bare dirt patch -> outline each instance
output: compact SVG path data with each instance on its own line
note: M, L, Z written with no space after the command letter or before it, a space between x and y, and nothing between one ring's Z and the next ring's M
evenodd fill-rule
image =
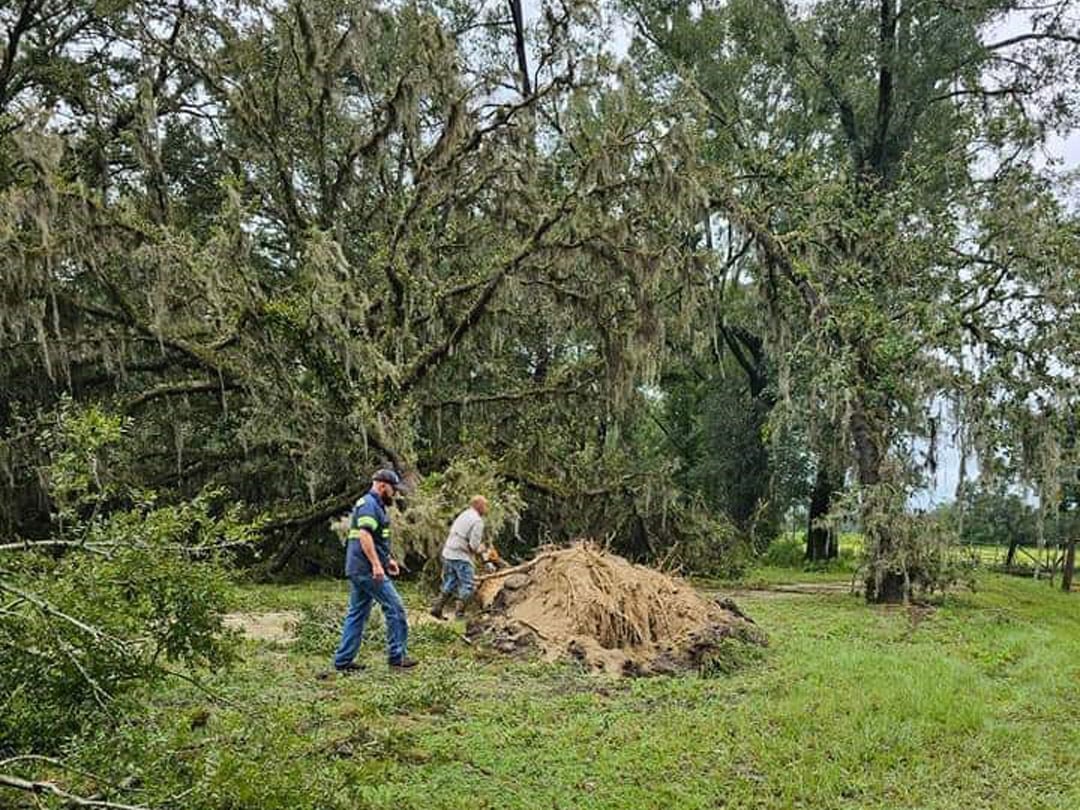
M226 615L223 620L226 627L240 630L246 638L255 640L288 643L295 641L297 627L301 616L297 611L255 612L239 612Z
M268 612L237 612L228 614L223 618L226 628L239 629L245 638L282 644L291 644L298 639L298 628L302 618L301 613L297 611L272 611ZM424 611L409 611L408 622L410 627L429 624L442 624ZM338 627L339 617L334 617L334 628ZM344 616L344 606L340 614Z
M566 658L577 659L593 670L628 675L668 674L708 668L718 656L729 655L732 645L765 645L766 635L729 599L709 601L681 579L629 562L587 541L568 548L544 551L526 564L481 578L477 594L482 613L467 626L468 638L488 640L497 650L510 653L537 648L547 660Z
M771 599L810 595L845 595L861 593L861 588L857 587L853 588L850 583L840 582L806 582L798 583L743 587L728 589L718 592L735 599L747 597Z

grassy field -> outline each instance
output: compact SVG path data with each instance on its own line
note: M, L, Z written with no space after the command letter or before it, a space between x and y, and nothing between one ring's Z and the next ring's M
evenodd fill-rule
M73 751L68 761L125 790L113 790L66 771L64 783L120 801L160 808L469 808L937 808L1062 808L1080 808L1080 730L1075 711L1080 690L1080 602L1043 584L985 573L976 593L957 594L928 609L872 608L842 590L825 593L739 592L738 602L771 636L770 648L729 676L622 680L597 678L568 665L509 661L464 643L460 625L418 624L410 649L424 663L409 676L387 672L378 631L361 653L368 670L364 676L316 678L327 665L346 591L338 582L239 588L236 608L249 612L295 610L303 613L296 642L243 641L241 659L232 671L206 677L216 701L182 681L148 696L132 719ZM406 591L414 614L423 604L418 593Z
M764 564L753 570L753 574L766 581L773 577L783 580L792 576L802 576L804 571L817 578L822 574L834 579L845 573L850 574L855 570L864 546L862 534L852 532L842 533L840 537L839 562L832 562L826 567L819 570L803 564L803 556L805 549L805 535L801 532L787 532L771 544L763 560ZM961 556L987 567L1004 566L1008 552L1008 545L988 545L962 544L956 548ZM1051 548L1038 548L1029 545L1018 548L1014 565L1031 568L1037 559L1043 568L1051 566L1054 558L1062 554L1059 550Z

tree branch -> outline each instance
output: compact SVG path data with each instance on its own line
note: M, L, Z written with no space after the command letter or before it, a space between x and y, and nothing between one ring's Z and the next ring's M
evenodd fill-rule
M87 624L61 611L39 597L11 586L0 580L0 591L4 591L20 598L35 606L44 615L53 616L70 624L97 641L110 643L120 649L127 645L122 640L112 636L97 628Z
M894 0L880 0L880 21L878 65L879 75L875 133L870 151L870 163L879 178L884 176L893 96L893 65L896 49L896 29L897 21L894 12Z
M464 406L481 403L504 402L516 402L540 397L579 393L587 388L593 382L588 381L572 386L548 386L526 389L519 391L497 393L471 396L467 395L454 399L427 402L423 403L423 407L440 408L451 406Z
M504 280L516 270L536 249L545 234L559 221L569 208L569 198L566 198L556 211L541 222L515 256L490 278L473 304L457 323L451 333L444 342L430 350L419 358L405 376L399 388L400 393L408 392L427 376L445 357L449 355L461 340L482 318L496 292Z
M131 805L81 797L64 790L53 783L41 781L29 781L7 774L0 774L0 786L25 791L37 795L48 794L80 807L103 808L110 810L149 810L149 808L139 805Z
M125 410L129 411L137 409L156 399L197 393L214 392L223 392L227 390L234 390L240 387L236 383L224 380L214 381L207 381L194 380L160 385L143 392L127 401L125 405Z
M525 35L525 27L521 0L508 0L512 17L515 47L519 76L521 83L521 95L526 98L530 96L532 91L528 66Z
M15 60L21 39L33 26L33 15L41 8L41 3L30 0L25 0L20 9L19 15L7 33L7 42L4 49L3 60L0 64L0 111L6 110L7 104L11 97L8 93L8 86L13 73Z
M842 128L849 142L849 145L857 170L862 161L860 142L860 137L853 107L850 101L845 97L835 79L826 67L817 64L810 54L806 52L792 24L784 0L772 0L773 9L780 17L788 36L787 49L791 55L804 62L811 71L817 76L835 104L841 121Z
M735 223L753 237L769 265L781 271L794 287L804 302L810 315L816 317L821 315L823 302L819 293L796 268L785 247L768 228L756 219L731 192L723 191L716 194L713 200L714 204L726 211Z
M1031 32L1007 38L985 46L986 50L993 51L1030 41L1048 41L1061 42L1080 46L1080 36L1061 32Z
M99 550L107 546L99 544L90 544L80 541L49 540L33 541L12 542L0 544L0 552L20 550L21 551L29 551L50 548L77 548L98 553L104 553Z

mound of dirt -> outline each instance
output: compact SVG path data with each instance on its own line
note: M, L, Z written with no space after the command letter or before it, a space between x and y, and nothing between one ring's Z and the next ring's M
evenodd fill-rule
M710 602L699 595L689 584L653 569L635 565L586 541L568 548L545 551L525 564L480 578L476 595L482 612L466 629L469 639L484 639L506 654L537 648L548 661L568 657L581 661L594 670L627 675L669 674L707 668L715 657L729 654L733 643L765 645L765 635L730 600Z

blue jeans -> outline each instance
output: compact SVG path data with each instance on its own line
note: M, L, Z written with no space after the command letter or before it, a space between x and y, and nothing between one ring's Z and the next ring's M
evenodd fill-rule
M408 631L406 613L403 601L388 577L378 584L369 576L349 576L350 594L348 610L345 618L339 647L334 656L334 667L339 668L347 665L354 660L361 644L364 630L373 602L378 602L382 610L386 627L387 653L390 662L398 662L406 656L407 638Z
M471 563L463 560L451 560L443 559L443 576L441 592L447 595L456 594L456 598L463 602L468 600L475 590L474 581L474 570Z

